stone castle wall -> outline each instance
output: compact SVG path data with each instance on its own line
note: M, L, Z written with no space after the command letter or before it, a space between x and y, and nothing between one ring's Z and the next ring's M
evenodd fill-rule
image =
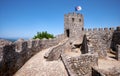
M96 55L92 54L83 54L79 56L75 57L70 57L64 54L60 56L62 57L61 58L69 74L69 76L91 76L91 74L92 70L91 72L92 66L98 65L98 57Z
M118 27L117 28L113 33L112 40L111 44L112 42L111 47L112 49L116 51L117 50L116 47L118 43L120 46L120 26Z
M65 34L60 34L55 37L57 38L55 38L58 43L65 39Z
M84 29L83 33L86 34L88 42L89 50L88 48L89 52L98 52L99 56L99 57L103 58L107 56L107 52L111 51L110 50L111 43L112 39L113 31L114 33L114 28L103 28L105 29L101 28L97 28L99 29L96 28L92 29L86 29L88 30Z
M6 42L6 44L2 45L4 44L1 44L0 49L0 75L5 76L11 76L24 65L24 63L34 55L43 49L45 49L58 44L58 43L62 41L59 39L63 39L64 37L63 35L59 35L59 36L53 39L48 39L50 40L46 39L40 40L39 39L33 40L33 39L26 41L22 40L24 39L19 39L19 40L13 43L9 42L11 43ZM3 43L5 42L3 41L2 41Z
M120 44L118 41L119 39L118 33L117 31L115 35L115 29L113 28L100 28L88 29L84 29L84 18L82 14L73 12L74 13L69 13L64 15L64 31L65 37L71 38L70 39L73 44L80 44L82 42L84 34L86 34L88 41L89 51L92 52L98 52L100 57L105 57L107 54L106 53L111 50L111 45L114 47L112 48L117 48L115 47L118 42ZM120 28L117 28L117 30L119 29L120 31ZM117 37L117 41L116 39ZM112 40L112 43L111 42Z

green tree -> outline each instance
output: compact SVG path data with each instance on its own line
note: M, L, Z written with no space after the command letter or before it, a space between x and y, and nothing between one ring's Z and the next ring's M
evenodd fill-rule
M37 39L38 38L40 39L47 38L45 39L54 38L54 35L52 34L47 33L47 31L43 32L45 31L41 32L37 32L37 35L34 36L33 39Z

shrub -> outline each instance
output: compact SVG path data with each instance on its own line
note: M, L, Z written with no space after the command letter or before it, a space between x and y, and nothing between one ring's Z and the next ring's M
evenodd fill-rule
M47 31L43 32L45 31L41 32L37 32L37 35L34 36L33 39L37 39L38 38L40 39L47 38L45 39L54 38L54 35L52 34L47 33Z

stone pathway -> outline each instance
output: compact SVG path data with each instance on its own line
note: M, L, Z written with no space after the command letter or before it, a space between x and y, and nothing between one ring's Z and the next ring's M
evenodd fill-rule
M120 61L114 60L116 59L109 58L107 59L99 59L98 62L98 69L101 69L105 71L108 71L114 68L115 67L116 67L120 68Z
M108 53L108 57L105 59L98 59L98 66L94 66L94 68L102 72L103 73L108 75L109 76L109 74L114 74L120 73L120 61L118 61L115 59L115 55ZM117 76L119 75L114 75ZM112 75L110 75L110 76L111 76Z
M42 51L41 51L34 56L24 64L22 68L16 72L17 73L13 75L15 76L68 76L64 66L61 60L53 61L46 61L46 59L44 59L44 54L49 51L50 48L49 48L47 49L46 49Z

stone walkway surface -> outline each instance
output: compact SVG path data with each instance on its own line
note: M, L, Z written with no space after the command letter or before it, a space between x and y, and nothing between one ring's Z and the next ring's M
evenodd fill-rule
M109 58L107 59L99 59L98 62L98 69L103 69L101 70L107 71L111 70L116 67L116 68L120 68L120 61L114 60L116 59Z
M98 59L98 66L94 66L95 68L96 69L102 72L102 73L104 73L104 74L108 74L108 76L109 76L109 74L117 74L117 73L120 73L120 61L118 61L115 59L115 55L108 53L108 57L106 59ZM118 76L118 75L115 75L115 76ZM111 75L110 76L111 76Z
M44 59L44 54L49 51L50 48L46 49L42 51L41 51L34 56L24 64L22 68L17 71L14 75L15 76L68 76L64 66L61 60L53 61L46 61L46 59Z

